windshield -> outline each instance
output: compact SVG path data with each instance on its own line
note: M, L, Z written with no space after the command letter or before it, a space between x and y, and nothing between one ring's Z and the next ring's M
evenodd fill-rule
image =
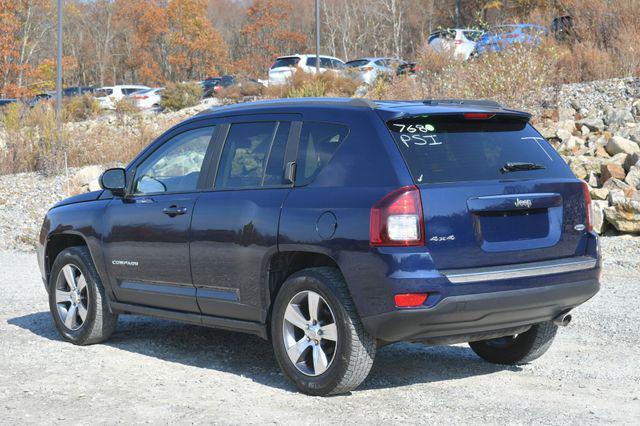
M516 118L495 117L484 120L465 119L460 115L433 115L407 118L388 122L388 127L407 164L416 183L426 183L554 177L569 178L573 176L562 159L545 139L530 125L524 121ZM513 163L529 163L539 167L508 167Z

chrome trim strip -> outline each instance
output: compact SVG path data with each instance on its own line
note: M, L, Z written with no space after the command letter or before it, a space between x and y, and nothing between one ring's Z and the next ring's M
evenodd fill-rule
M505 265L489 267L449 270L440 271L453 283L460 283L479 282L547 275L585 270L595 268L598 260L596 258L585 256L566 259L559 259L547 261L523 263L511 265Z

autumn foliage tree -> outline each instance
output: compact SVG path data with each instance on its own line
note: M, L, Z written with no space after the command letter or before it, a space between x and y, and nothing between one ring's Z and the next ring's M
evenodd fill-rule
M284 0L255 0L247 10L246 22L240 31L242 43L241 48L241 57L236 63L236 68L255 75L263 74L270 66L274 58L281 55L305 51L307 43L307 36L297 31L286 28L283 24L287 22L292 8L292 3Z
M209 75L220 73L226 69L228 61L228 46L220 34L205 17L204 11L207 5L205 0L174 0L169 3L167 10L167 22L170 33L170 53L167 60L171 66L170 76L172 80L177 81L205 78Z
M20 88L17 84L16 78L21 69L21 64L19 64L19 40L16 36L20 29L20 22L18 18L19 8L19 3L14 0L0 0L0 97L6 97L15 96L20 93Z

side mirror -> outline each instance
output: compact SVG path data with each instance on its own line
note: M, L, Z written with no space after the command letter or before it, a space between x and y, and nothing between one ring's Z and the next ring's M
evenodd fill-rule
M100 185L103 189L111 191L115 196L124 196L126 191L126 173L125 169L121 168L112 168L105 171L101 176L99 180Z

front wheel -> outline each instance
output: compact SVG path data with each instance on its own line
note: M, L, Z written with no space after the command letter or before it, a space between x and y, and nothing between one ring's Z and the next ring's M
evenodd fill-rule
M65 249L56 258L52 266L49 281L49 304L54 323L61 337L70 342L79 345L87 345L101 342L109 338L115 329L118 316L110 312L107 301L105 291L87 248L82 245Z
M558 327L554 324L550 322L544 322L533 326L525 332L517 335L473 342L469 342L471 349L479 356L486 361L496 364L512 365L528 363L540 357L548 350L552 343L556 334Z
M365 331L356 312L345 282L338 269L326 267L304 269L286 280L276 298L272 312L271 331L272 342L277 360L285 376L302 392L312 395L324 395L344 393L353 390L367 377L373 362L376 346L375 339Z

